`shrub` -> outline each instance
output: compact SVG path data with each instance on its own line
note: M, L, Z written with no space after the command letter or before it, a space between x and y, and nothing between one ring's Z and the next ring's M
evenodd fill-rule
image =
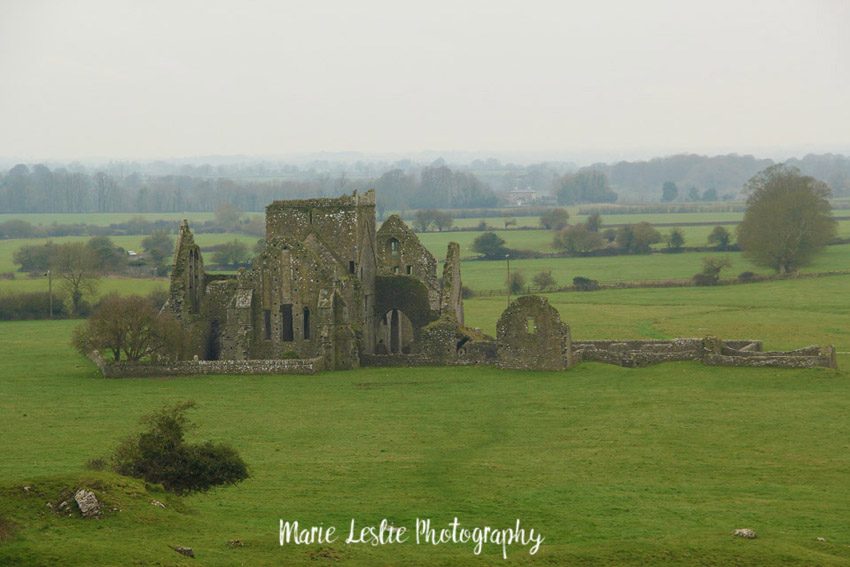
M521 294L526 286L525 277L522 272L518 271L512 271L506 282L509 293L514 294Z
M464 285L462 285L461 290L461 295L463 299L469 299L475 296L475 294L474 290Z
M27 292L29 293L8 294L0 295L0 320L21 320L48 319L50 315L50 296L48 292ZM53 318L67 318L69 314L65 303L54 294L53 309Z
M737 276L737 279L741 282L750 282L754 281L758 279L758 275L753 272L749 271L744 271Z
M540 290L548 290L557 288L557 283L550 270L540 272L533 277L532 281L535 287Z
M86 462L85 468L89 470L101 471L106 470L107 466L106 460L102 458L94 458Z
M567 226L569 218L569 214L567 210L563 208L552 208L544 212L540 217L540 225L546 229L559 231Z
M714 227L714 228L708 237L708 243L717 247L717 249L723 251L728 250L731 242L731 234L727 229L719 225Z
M81 354L86 355L92 351L111 352L115 361L119 361L122 356L128 361L138 361L147 357L173 359L182 358L189 349L189 337L183 330L179 322L168 313L160 313L151 300L138 296L130 296L122 297L115 294L110 294L103 298L90 318L74 330L71 342Z
M553 243L555 247L563 250L570 254L587 253L604 247L605 242L603 237L598 232L594 232L588 229L587 225L583 224L579 224L565 227L555 235Z
M573 278L573 285L577 291L594 291L600 289L599 281L584 277L578 276Z
M223 243L217 246L215 251L212 256L212 263L223 266L236 266L245 263L249 258L249 252L247 246L242 242L236 239Z
M731 267L731 260L727 257L705 257L703 260L703 271L691 277L694 284L700 286L716 285L719 281L722 269Z
M692 281L694 285L699 286L711 286L716 285L719 281L717 277L707 274L701 273L697 273L692 277Z
M673 228L667 237L666 240L667 247L673 251L680 252L684 246L685 240L683 231L679 228Z
M148 430L127 439L117 447L112 457L112 468L119 474L143 479L148 482L162 484L166 490L183 494L195 491L205 491L214 486L225 484L234 484L249 477L247 467L235 449L228 445L209 442L190 444L184 441L184 432L191 424L184 413L195 405L192 401L165 408L144 418L142 422L148 424Z
M647 254L651 252L651 246L656 243L661 242L662 238L660 233L647 222L641 222L636 224L631 224L621 227L617 230L616 241L618 246L627 254Z
M487 259L504 259L509 250L505 245L505 241L494 232L487 232L480 235L474 239L472 246L473 251L477 252Z

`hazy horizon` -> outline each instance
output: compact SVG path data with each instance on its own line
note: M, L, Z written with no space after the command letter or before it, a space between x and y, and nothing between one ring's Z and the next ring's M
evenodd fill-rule
M713 155L736 153L780 160L809 153L850 153L850 40L842 29L850 19L850 4L836 0L769 2L601 2L597 3L439 2L416 6L384 1L298 5L270 2L145 2L86 0L72 4L8 1L0 3L0 70L8 86L0 91L0 157L6 161L187 160L208 156L282 159L319 154L358 154L367 156L472 155L522 162L553 160L578 163L640 159L682 153Z

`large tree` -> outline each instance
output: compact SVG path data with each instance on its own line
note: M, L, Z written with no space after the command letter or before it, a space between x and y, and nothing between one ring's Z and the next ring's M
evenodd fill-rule
M144 250L152 259L157 271L157 275L165 275L167 271L166 263L174 252L174 241L170 235L164 231L156 231L144 238L141 243Z
M242 242L236 239L218 245L217 250L213 253L212 258L213 263L222 266L236 266L244 263L249 260L249 254L247 246Z
M566 227L556 234L553 244L556 248L561 249L570 254L585 253L593 251L604 247L605 243L603 238L599 233L589 230L587 224L579 224Z
M677 185L671 181L665 181L662 187L662 202L672 202L678 198L679 192Z
M641 222L639 223L626 225L618 229L616 237L617 246L621 248L625 253L632 254L645 254L651 252L651 245L662 241L661 235L652 225L647 222Z
M804 176L795 168L778 165L769 167L752 178L745 188L749 195L744 219L738 227L738 242L747 258L757 264L773 268L779 273L794 272L811 261L814 256L835 235L836 224L831 214L831 206L828 200L831 190L826 184L811 177Z
M148 298L133 295L124 297L112 294L103 299L97 309L87 321L75 329L72 341L77 350L86 355L93 350L110 353L116 362L123 358L129 361L138 361L146 357L173 359L179 358L184 355L188 347L188 340L179 323L169 314L165 312L161 313Z
M607 177L603 172L592 169L584 169L574 174L568 174L556 181L554 188L554 194L559 204L566 205L585 203L614 202L619 195L610 188Z
M569 217L569 212L563 208L551 208L543 212L540 217L540 225L547 229L559 231L568 225Z
M505 241L494 232L485 232L474 239L472 246L473 251L477 252L487 259L504 259L510 250L505 246Z
M51 263L51 270L60 276L62 289L67 293L71 301L72 315L80 315L83 307L85 298L95 296L101 274L98 269L98 261L93 251L85 244L81 242L73 242L60 245Z

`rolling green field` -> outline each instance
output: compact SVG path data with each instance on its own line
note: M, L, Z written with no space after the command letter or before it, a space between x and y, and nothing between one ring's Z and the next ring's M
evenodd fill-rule
M587 277L606 282L681 279L687 279L701 270L703 257L714 255L707 253L681 253L582 258L558 258L514 260L510 262L511 270L523 272L529 284L534 274L546 270L551 270L553 276L560 285L569 285L575 276ZM475 290L503 290L506 279L507 266L505 262L472 260L462 263L463 284ZM850 245L829 246L808 266L800 272L813 272L850 269ZM732 267L723 272L725 276L732 277L744 271L767 274L772 271L753 265L739 253L731 252L722 254L731 258Z
M511 260L511 270L523 273L529 284L532 277L538 272L549 270L560 285L569 285L576 276L588 277L604 282L687 279L701 269L701 259L708 253L683 253L584 258L555 258ZM505 262L495 261L467 260L462 263L463 284L474 290L499 292L504 289L507 267ZM850 245L828 246L803 272L814 272L850 269ZM168 284L166 279L138 279L109 277L101 280L99 294L115 291L121 293L145 292ZM14 280L0 280L0 292L14 292L47 291L47 279L43 277L31 278L24 274L18 274ZM745 271L768 274L770 270L753 265L737 252L723 253L732 260L732 267L723 273L729 278ZM203 246L232 239L234 235L211 234L198 236L198 240ZM4 246L16 241L0 241L0 263L3 258ZM115 242L123 246L123 239L131 239L136 237L122 237ZM251 237L241 237L247 244L252 245ZM14 247L6 246L5 251L10 255ZM445 248L437 257L441 260L445 255Z
M635 370L587 362L566 372L520 372L474 367L355 370L310 376L228 376L111 380L100 377L92 364L70 348L70 333L78 321L4 322L0 332L0 565L489 565L503 563L500 546L490 544L476 557L472 544L418 545L278 545L279 519L335 526L345 536L352 517L361 525L388 521L412 528L416 518L429 518L443 528L456 516L464 526L512 527L517 518L546 537L536 556L520 545L508 547L508 562L525 565L850 565L850 532L847 528L850 421L845 416L850 398L850 275L729 286L612 290L547 294L576 339L701 337L763 339L767 350L833 343L839 352L839 370L791 370L705 367L696 363L673 363ZM87 460L105 456L152 410L187 399L196 400L194 440L210 439L235 445L250 466L251 478L241 484L181 498L134 480L85 469ZM699 270L702 253L511 261L511 267L529 277L548 268L562 285L579 275L605 281L688 278ZM103 519L89 521L53 513L47 508L81 485L96 487L108 507ZM480 296L465 301L466 324L492 334L508 298ZM477 291L502 288L506 263L465 260L463 282ZM104 278L99 292L142 293L168 285L165 279ZM807 271L850 270L850 245L828 246ZM449 240L460 240L467 259L475 233L424 233L421 240L441 259ZM510 247L541 249L552 238L548 231L502 231ZM0 292L46 290L46 279L0 280ZM25 241L0 241L0 272L12 270L11 253ZM729 277L746 270L764 273L733 252ZM196 240L205 247L235 238L232 234L199 234ZM755 529L760 538L748 542L730 535L741 526ZM138 248L142 236L114 238L124 248ZM192 546L196 559L179 556L170 546ZM166 503L165 510L151 505L153 499Z
M570 325L573 337L582 340L600 339L613 337L661 339L688 336L698 337L712 335L724 338L763 339L767 350L793 349L810 344L834 344L840 352L850 351L850 275L819 278L777 281L731 286L609 290L590 292L565 292L544 294ZM464 302L468 324L479 327L491 334L495 332L495 324L506 305L506 296L472 298Z
M850 562L850 533L847 528L850 421L842 417L850 400L850 374L846 371L713 368L681 362L634 370L588 363L564 373L510 372L487 368L365 369L306 377L269 376L107 380L67 345L72 321L0 323L0 430L1 526L0 563L52 565L195 564L489 565L502 562L498 545L487 545L479 558L470 544L369 546L360 545L278 546L278 519L337 526L345 535L351 517L360 524L384 519L410 527L418 516L445 525L457 516L463 525L509 527L517 518L546 537L537 556L517 545L508 549L510 564L649 565L841 565ZM701 289L619 290L549 295L578 338L699 336L705 334L764 338L769 349L833 341L842 352L850 348L848 276ZM86 472L85 461L107 454L120 438L136 429L138 417L165 404L196 399L194 439L211 439L235 444L251 467L252 478L242 484L178 499L111 474ZM64 489L96 482L108 504L121 509L96 522L55 515L44 506ZM505 298L467 301L467 322L491 331ZM738 527L755 528L760 538L748 542L730 535ZM192 546L198 558L185 560L168 546ZM167 503L165 510L149 505L152 498ZM845 353L838 362L845 369L850 361ZM227 547L236 538L245 546Z

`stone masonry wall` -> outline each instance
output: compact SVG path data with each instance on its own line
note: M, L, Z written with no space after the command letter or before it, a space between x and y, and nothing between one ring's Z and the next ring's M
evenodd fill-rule
M561 321L559 313L545 298L531 295L521 297L511 303L503 313L497 324L497 342L498 366L503 368L537 370L562 370L572 366L574 360L571 343L569 327Z
M321 358L272 360L211 360L179 361L156 364L123 362L113 363L106 362L100 354L95 352L90 357L105 378L124 378L202 375L236 375L281 374L311 375L323 370Z

